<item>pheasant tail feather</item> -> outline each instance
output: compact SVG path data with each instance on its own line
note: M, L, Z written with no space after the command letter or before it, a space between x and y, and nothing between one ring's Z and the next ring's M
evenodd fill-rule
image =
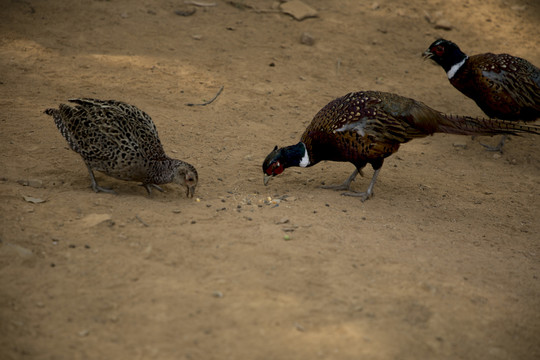
M439 131L445 133L465 135L495 135L499 134L518 135L525 133L530 133L540 135L540 126L532 125L527 125L513 121L501 120L496 119L476 118L466 116L452 115L445 115L445 118L450 121L439 124Z

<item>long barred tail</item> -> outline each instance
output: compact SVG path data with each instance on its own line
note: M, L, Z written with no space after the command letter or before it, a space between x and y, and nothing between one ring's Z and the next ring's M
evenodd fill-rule
M439 125L439 131L452 134L471 135L495 135L500 134L519 135L523 133L530 133L540 135L540 125L526 125L522 122L504 120L468 117L469 116L449 115L444 115L449 122Z
M61 111L59 109L49 108L44 111L44 113L53 117L54 122L61 134L67 141L71 149L79 153L80 149L76 141L74 141L69 130L63 120Z

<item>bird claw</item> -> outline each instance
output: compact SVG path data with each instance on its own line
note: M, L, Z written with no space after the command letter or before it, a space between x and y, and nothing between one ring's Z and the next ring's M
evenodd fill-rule
M113 190L114 189L102 187L96 184L93 184L92 187L93 191L97 193L101 192L108 193L116 195L118 194Z
M481 145L485 147L487 151L499 152L501 153L503 152L502 149L508 137L507 135L503 135L499 143L495 146L491 146L486 144L480 143Z
M373 191L372 193L364 192L346 192L341 194L343 196L360 197L362 202L363 202L373 197Z
M155 184L140 184L140 186L144 186L148 193L148 195L151 195L152 189L153 188L154 188L161 192L164 192L164 190L159 186Z
M504 144L504 142L502 142L495 146L493 146L486 144L481 143L479 144L486 148L486 151L494 152L498 152L503 153L502 149Z
M342 184L338 185L325 185L321 186L321 188L326 189L338 190L339 191L350 190L350 185L355 179L358 174L363 177L364 175L362 170L360 170L356 169L349 177L349 178L345 180Z

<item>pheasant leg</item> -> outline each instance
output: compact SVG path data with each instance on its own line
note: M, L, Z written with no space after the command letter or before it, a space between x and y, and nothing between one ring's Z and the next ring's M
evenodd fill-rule
M93 172L92 167L91 169L90 165L86 164L91 180L91 184L92 188L96 193L101 192L116 194L117 193L113 190L109 188L102 187L98 185L94 175Z
M360 197L362 202L372 197L373 195L373 188L375 184L377 178L380 171L380 167L379 169L375 170L371 181L366 192L350 192L342 193L343 196L349 196Z
M161 192L164 192L164 190L160 187L158 185L152 184L141 184L141 186L144 186L148 193L148 195L151 195L151 191L153 187L154 188Z
M346 179L344 183L339 185L330 185L322 186L320 187L326 189L341 190L349 190L351 182L354 181L355 177L359 174L363 177L363 173L357 169L355 169L355 171L350 175L348 179Z

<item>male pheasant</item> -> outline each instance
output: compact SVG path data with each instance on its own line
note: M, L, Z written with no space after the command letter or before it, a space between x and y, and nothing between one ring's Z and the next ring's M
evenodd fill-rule
M509 120L534 121L540 117L540 69L524 59L506 54L497 54L487 53L469 56L462 52L456 44L444 39L438 39L423 53L423 57L432 59L446 71L450 83L463 94L474 100L477 104L488 117ZM506 137L504 135L499 145L492 148L485 146L491 150L501 150Z
M46 109L45 113L52 116L56 125L72 150L80 154L86 165L90 175L92 188L96 192L105 192L114 193L113 190L98 186L92 170L96 170L118 179L132 181L140 181L150 195L152 187L163 191L158 185L173 182L185 187L187 196L192 198L198 181L198 175L196 169L191 165L183 161L171 158L166 155L161 144L156 127L150 116L136 107L120 101L83 98L68 100L79 105L73 107L62 103L58 109Z
M262 166L264 177L264 185L268 183L269 178L280 174L287 168L292 166L307 167L312 166L323 160L350 162L357 168L342 185L326 187L341 190L349 190L350 184L366 164L371 164L375 172L366 192L347 192L342 195L359 196L363 202L372 196L373 188L385 158L398 151L400 144L436 133L445 133L467 135L484 135L529 133L540 134L540 126L528 126L515 122L443 114L418 101L390 93L371 91L363 91L350 93L332 101L317 113L297 144L281 148L275 147L265 159Z

